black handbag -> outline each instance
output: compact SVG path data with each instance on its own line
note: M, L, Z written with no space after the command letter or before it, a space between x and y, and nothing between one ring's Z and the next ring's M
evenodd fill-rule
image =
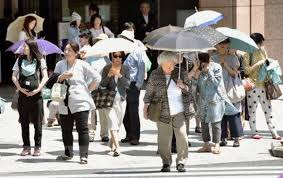
M166 95L165 93L164 93L161 98L157 101L152 101L148 107L148 113L147 111L148 117L148 119L154 122L158 122L160 120L162 105L162 103ZM166 90L167 90L171 81L171 79L170 79L167 86Z
M266 95L266 98L269 100L273 100L279 98L282 94L282 93L278 84L274 84L271 79L268 78L264 83Z
M115 96L117 91L115 91L107 89L98 88L98 89L93 91L92 93L92 97L94 101L96 108L108 108L112 107L114 102Z

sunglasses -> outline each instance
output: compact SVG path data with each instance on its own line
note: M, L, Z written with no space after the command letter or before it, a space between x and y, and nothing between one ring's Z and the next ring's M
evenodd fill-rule
M113 55L113 58L121 58L122 60L123 56L121 55Z

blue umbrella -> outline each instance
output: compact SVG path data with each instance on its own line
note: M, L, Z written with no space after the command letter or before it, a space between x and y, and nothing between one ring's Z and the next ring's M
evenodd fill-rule
M258 49L258 47L254 41L254 40L249 37L249 36L242 32L236 29L232 29L227 27L220 27L216 29L216 30L220 32L224 35L228 37L229 37L230 41L230 47L233 49L235 49L250 53L251 53Z
M203 11L198 11L192 15L186 18L184 27L185 29L195 27L204 27L215 24L222 19L223 19L224 16L220 13L215 11L209 10L205 10Z
M44 55L55 54L53 53L63 54L63 51L55 45L52 43L46 40L41 39L37 39L39 40L36 40L38 47L39 51ZM25 40L23 40L15 43L6 50L6 51L10 51L16 54L22 54L23 52L23 45L25 44Z

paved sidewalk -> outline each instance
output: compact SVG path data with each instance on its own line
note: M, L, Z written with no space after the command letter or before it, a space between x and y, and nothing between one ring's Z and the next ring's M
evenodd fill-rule
M199 134L194 134L194 120L191 121L191 134L189 139L193 146L189 148L189 157L186 173L178 173L175 168L175 163L172 164L171 173L161 173L159 172L162 165L160 157L156 154L157 149L156 140L156 127L155 123L141 119L141 144L137 146L131 146L127 144L121 144L121 151L122 153L120 157L112 157L106 144L99 141L99 130L97 130L96 142L90 143L89 160L89 165L79 165L77 134L74 132L75 141L74 146L76 156L71 161L65 162L56 160L57 156L63 153L63 147L60 127L47 128L45 125L43 131L43 141L42 150L43 154L39 157L28 156L24 157L19 156L22 144L20 126L18 122L18 113L12 110L8 107L5 113L0 116L0 177L191 177L227 177L240 178L247 177L260 178L264 177L269 178L276 178L283 173L283 159L277 158L270 156L269 151L272 142L271 135L268 130L266 124L262 111L258 111L259 116L258 128L264 137L262 140L254 140L247 138L241 141L241 148L232 148L232 142L229 142L229 146L222 148L220 155L214 155L210 153L197 153L196 151L202 144L201 138ZM279 129L279 133L283 136L283 100L281 99L272 102ZM245 132L248 138L249 134L248 123L246 123ZM120 139L126 135L123 126L120 135ZM33 136L33 129L31 129L31 141ZM4 90L0 88L0 96ZM176 155L173 155L173 159L176 160ZM139 110L142 111L142 103Z

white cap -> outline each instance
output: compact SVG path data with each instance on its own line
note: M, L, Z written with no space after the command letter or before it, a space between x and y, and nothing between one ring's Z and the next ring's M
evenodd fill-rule
M134 42L135 41L134 36L134 32L132 31L127 30L123 30L121 34L118 35L118 37L122 37L123 39L123 37L128 39Z
M72 15L72 21L71 19L72 22L77 20L81 20L82 19L80 15L76 12L73 12Z

